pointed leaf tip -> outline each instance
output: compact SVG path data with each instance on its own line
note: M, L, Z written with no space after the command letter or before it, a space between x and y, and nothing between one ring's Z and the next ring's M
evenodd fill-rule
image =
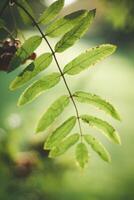
M78 102L90 104L97 107L98 108L104 111L110 115L117 120L121 121L120 120L120 117L118 113L114 107L113 106L113 105L108 102L100 97L100 96L93 94L81 91L78 91L74 93L74 97Z
M51 25L47 27L46 32L46 36L53 37L57 37L62 35L66 33L71 30L74 26L78 25L83 18L87 15L88 11L86 10L79 10L77 11L76 11L63 17L64 18L61 18L52 23Z
M96 12L96 8L90 11L92 12L92 13L95 18Z
M78 74L88 68L96 64L100 61L104 59L112 54L113 54L116 49L116 47L115 45L107 44L102 44L104 45L97 46L93 48L91 48L84 53L80 54L79 56L74 59L64 67L64 73L68 74L69 75L74 75Z
M105 161L110 163L111 161L111 157L109 153L99 140L89 134L85 135L84 134L84 138L87 143L88 144L89 144L94 151Z
M76 161L77 161L79 166L82 168L84 168L87 163L88 163L89 157L87 148L85 144L83 143L79 143L76 147L75 156L76 154Z
M93 116L87 115L83 115L79 117L84 121L84 122L89 124L89 126L94 127L100 130L108 139L114 143L119 144L121 144L120 136L119 135L113 127L107 122L99 118Z
M56 52L60 52L59 53L64 51L74 45L87 31L93 20L95 14L94 11L90 10L87 14L83 19L83 20L78 23L80 24L78 24L72 29L63 36L60 41L56 44L55 49Z

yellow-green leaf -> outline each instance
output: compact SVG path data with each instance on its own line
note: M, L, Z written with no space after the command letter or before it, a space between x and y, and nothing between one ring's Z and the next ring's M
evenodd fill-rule
M64 71L64 73L71 75L75 75L80 73L82 71L94 65L100 61L104 59L108 56L112 54L116 49L116 46L109 44L104 44L106 45L101 45L94 48L92 48L88 50L84 53L83 53L77 57L65 66Z
M70 30L76 25L86 16L88 12L85 10L78 10L80 11L76 11L59 19L54 22L49 26L48 27L46 30L46 36L52 37L56 37L62 35L66 33Z
M21 46L22 47L18 49L15 55L11 61L10 66L10 71L14 70L15 69L21 65L24 63L22 62L26 62L25 61L37 48L41 43L42 39L42 37L38 36L33 36L31 37L24 42L25 43Z
M45 76L39 80L34 82L34 83L29 86L22 94L19 99L18 103L19 107L21 105L23 105L32 101L42 93L46 90L47 90L53 87L57 84L59 83L60 79L60 74L58 73L52 73L52 74Z
M75 151L76 156L76 160L81 168L84 168L85 164L87 164L89 159L88 151L86 145L83 143L79 143L76 147L76 153Z
M39 19L39 23L47 24L53 20L59 13L62 9L64 5L64 0L60 0L56 1L47 8L40 17Z
M51 149L59 144L71 131L74 127L76 123L76 117L74 116L72 117L71 117L67 120L60 126L49 136L48 137L46 141L45 146L44 148L47 149Z
M56 52L62 52L75 44L75 42L79 40L86 32L88 30L89 26L93 20L93 19L95 15L95 10L92 10L88 12L87 17L86 15L80 23L79 21L79 24L72 29L63 36L60 41L56 44L55 49Z
M97 128L102 131L102 134L103 132L105 136L111 141L118 144L121 144L120 138L118 134L114 128L107 122L96 117L95 117L88 115L83 115L81 116L80 116L83 121L89 124L89 126L91 126L92 128L92 126Z
M55 119L62 113L66 106L67 107L69 105L70 99L67 95L63 95L65 96L62 96L55 101L48 109L43 115L39 121L36 129L36 132L44 131L50 124L52 124Z
M83 103L87 103L95 106L109 114L114 118L118 120L120 120L120 117L118 113L114 107L108 102L104 100L100 97L97 95L95 95L93 94L80 91L76 92L74 94L75 99L80 102Z
M88 134L89 135L84 135L84 138L85 140L92 148L103 160L107 162L111 162L111 157L109 153L106 149L101 142L94 137Z
M68 137L60 143L50 151L49 156L50 157L55 157L59 156L63 154L71 147L77 142L78 142L80 136L78 135L80 134L74 134Z
M45 69L51 64L52 60L52 54L50 53L45 53L43 54L36 59L35 61L30 64L15 78L10 85L10 90L14 90L18 88L19 88L30 80L35 76Z

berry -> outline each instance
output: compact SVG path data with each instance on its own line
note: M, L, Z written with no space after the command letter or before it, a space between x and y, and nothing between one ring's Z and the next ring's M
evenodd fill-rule
M0 43L0 70L2 71L4 71L8 72L10 68L10 62L16 52L19 47L20 49L20 44L21 44L19 40L17 39L14 40L14 39L7 38L7 39L1 42Z
M34 51L28 58L28 59L33 60L35 60L37 55L36 54Z

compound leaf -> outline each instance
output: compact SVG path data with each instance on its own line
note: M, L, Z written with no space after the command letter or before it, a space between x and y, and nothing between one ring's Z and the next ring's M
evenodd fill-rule
M84 138L85 140L91 147L103 160L107 162L111 162L111 158L109 153L106 149L101 142L94 137L90 135L84 135Z
M88 115L83 115L81 116L80 116L83 121L87 123L91 126L93 126L97 128L102 131L107 138L111 141L118 144L121 144L120 138L118 134L114 128L107 122L96 117L95 117Z
M71 75L75 75L80 73L82 71L92 66L93 65L94 65L105 58L110 55L116 50L116 46L109 44L104 44L106 45L101 45L94 48L92 48L88 50L84 53L80 55L73 60L65 66L64 71L64 73Z
M62 9L64 5L64 0L59 0L55 2L48 7L40 17L39 19L39 23L47 24L53 20L59 13Z
M46 30L46 36L52 37L56 37L64 34L71 30L75 25L79 24L79 23L82 19L83 18L87 15L88 11L84 10L78 10L80 11L76 11L57 20L49 26L48 27Z
M80 134L74 134L68 137L58 145L51 150L49 154L49 157L55 157L59 156L63 154L72 146L77 142L78 142L80 136L78 135Z
M51 64L52 60L52 54L50 53L45 53L41 55L36 59L36 60L28 65L18 76L14 79L10 85L10 90L14 90L18 88L19 88L30 80L35 76L45 69Z
M84 17L79 24L72 29L64 35L60 41L56 44L55 49L56 52L62 52L75 44L75 42L79 40L86 32L88 30L89 26L93 20L93 19L95 15L96 10L92 10L88 12L87 16Z
M76 160L81 168L84 168L85 165L88 161L89 157L87 148L85 144L83 143L79 143L76 147L76 153L75 151L76 156Z
M95 95L93 94L80 91L78 91L74 93L74 96L76 100L82 103L86 103L91 104L99 108L100 109L101 109L109 114L114 118L118 120L120 120L120 117L118 113L114 107L108 102L102 99L102 98L97 95Z
M41 43L42 39L42 37L38 36L33 36L31 37L24 42L25 43L21 46L22 47L18 49L15 55L11 61L10 66L10 71L14 70L15 69L25 62L25 61L37 48Z
M46 90L47 90L53 87L57 84L59 83L60 79L60 74L58 73L52 73L52 74L45 76L39 80L34 82L34 83L29 86L22 94L19 99L18 103L19 107L21 105L23 105L32 101L42 93Z
M49 136L48 137L46 141L45 146L44 148L47 149L51 149L59 144L71 131L75 125L76 121L76 117L74 116L72 117L71 117L68 119L60 126Z
M44 131L48 126L52 124L55 119L62 113L66 106L67 107L69 105L70 99L67 95L63 95L65 96L62 96L55 101L48 109L43 115L39 121L36 129L36 132Z

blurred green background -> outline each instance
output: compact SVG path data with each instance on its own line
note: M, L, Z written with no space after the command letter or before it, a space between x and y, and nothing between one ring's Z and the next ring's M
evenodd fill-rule
M68 82L72 91L77 90L83 90L95 93L112 102L119 111L122 117L122 123L116 122L106 115L95 109L89 106L78 105L81 112L86 113L88 108L90 113L100 116L112 123L117 129L122 139L122 146L118 146L111 144L97 132L92 129L88 130L98 136L103 142L111 154L112 158L112 163L108 164L102 161L95 153L91 151L89 163L83 171L78 168L75 162L73 148L64 155L54 160L47 158L48 152L43 151L43 143L47 134L65 118L65 113L57 120L51 129L42 134L36 135L34 133L36 122L42 113L50 104L57 97L66 92L62 82L56 87L44 94L32 103L23 107L18 108L16 105L18 97L24 89L14 92L10 92L8 88L10 83L21 69L19 69L12 73L8 74L0 71L0 200L75 200L134 200L134 161L133 157L134 147L134 124L133 120L134 112L134 92L133 88L134 82L134 58L133 54L134 50L134 27L132 22L134 2L130 0L126 1L114 0L110 1L106 0L80 0L76 1L66 0L66 5L63 14L82 8L97 8L97 15L93 25L84 38L63 54L58 56L60 64L63 68L66 63L85 50L90 47L104 43L112 43L118 46L117 52L115 54L79 76L71 77L67 77ZM30 1L38 16L42 4L47 7L52 1L38 1L38 7L36 7L37 1ZM26 37L30 36L35 30L19 27ZM37 51L38 54L49 50L46 44L42 43L41 47ZM57 70L54 61L51 67L44 74ZM66 117L72 111L71 106L66 111ZM51 44L54 45L56 40L50 40Z

